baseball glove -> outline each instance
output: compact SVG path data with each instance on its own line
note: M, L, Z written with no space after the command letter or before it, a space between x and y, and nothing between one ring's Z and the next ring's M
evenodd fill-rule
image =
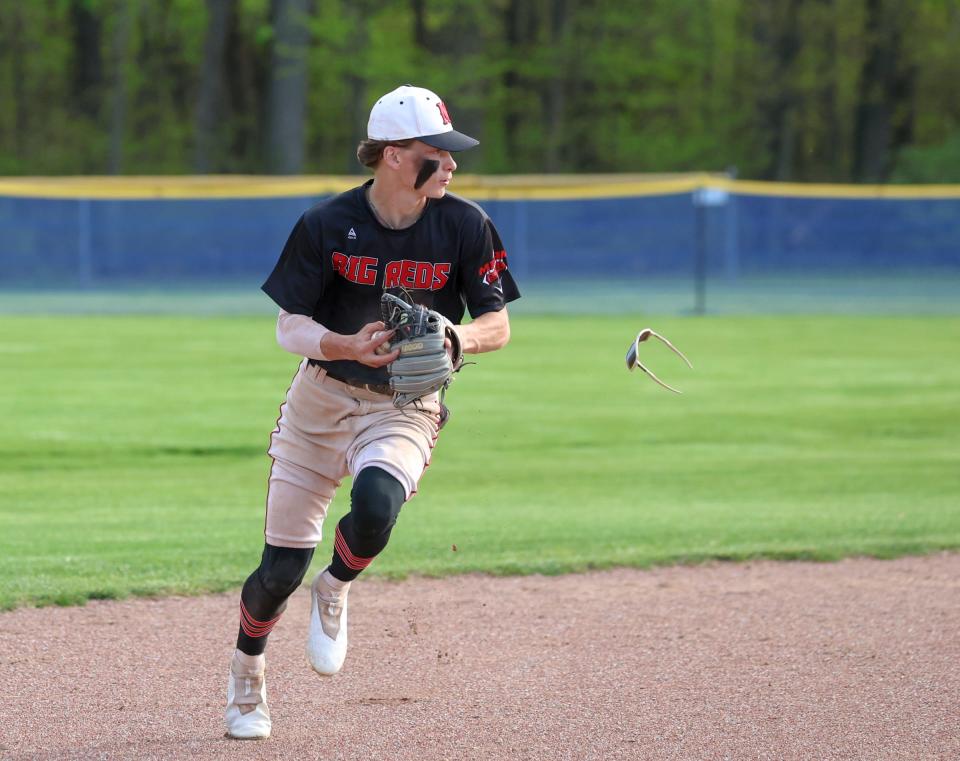
M381 299L382 319L388 330L396 331L390 341L391 349L399 349L399 357L388 365L389 383L394 393L394 405L399 408L417 400L426 395L446 389L452 381L453 374L459 370L463 361L462 349L458 335L449 321L438 312L385 292ZM452 359L445 346L445 339L449 339L452 345Z

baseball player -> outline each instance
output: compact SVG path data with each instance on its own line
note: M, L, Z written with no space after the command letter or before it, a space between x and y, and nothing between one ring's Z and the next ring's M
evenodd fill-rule
M434 92L406 84L376 100L369 117L367 138L358 145L358 160L374 172L372 181L309 208L295 225L275 267L262 288L280 306L276 339L285 350L304 358L287 393L269 448L272 463L266 505L265 544L260 565L247 579L240 595L240 629L230 669L225 717L228 737L267 738L272 730L264 680L266 639L309 567L329 505L344 476L353 475L350 512L336 526L333 556L329 565L313 579L311 614L306 652L310 666L322 676L339 672L347 651L347 600L351 583L385 547L402 505L414 494L448 412L435 391L408 403L395 392L403 347L393 344L396 335L380 318L383 293L403 292L454 333L449 335L467 354L499 350L510 338L506 304L519 297L498 232L481 207L446 192L457 166L452 154L476 146L478 141L454 130L447 106ZM449 371L451 361L442 341L439 350ZM459 324L467 310L473 319L468 325Z

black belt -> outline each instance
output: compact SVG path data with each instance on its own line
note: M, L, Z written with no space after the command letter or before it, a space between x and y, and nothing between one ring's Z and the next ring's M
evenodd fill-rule
M359 379L342 377L339 375L324 368L327 376L344 384L357 388L380 394L389 395L393 395L393 391L388 384L383 384L369 383ZM310 364L317 364L311 360Z

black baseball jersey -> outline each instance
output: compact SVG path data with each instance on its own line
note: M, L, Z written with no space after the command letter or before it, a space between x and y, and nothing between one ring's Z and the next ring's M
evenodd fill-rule
M473 319L487 312L498 311L521 295L507 267L506 253L492 221L478 205L447 192L441 199L428 199L423 215L412 226L398 231L381 226L368 203L366 195L370 182L314 205L298 220L272 272L261 288L286 312L307 315L336 333L355 334L364 324L381 320L380 297L384 290L405 288L417 302L437 311L457 325L467 309ZM354 379L369 383L385 384L388 377L386 368L374 368L352 361L319 361L335 377Z

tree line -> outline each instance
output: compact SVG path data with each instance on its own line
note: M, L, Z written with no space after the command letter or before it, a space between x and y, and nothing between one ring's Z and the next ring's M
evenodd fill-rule
M402 83L433 88L446 100L457 128L481 139L481 147L461 157L463 170L488 173L735 171L740 178L835 182L960 182L960 0L204 0L49 0L33 3L0 1L0 174L359 173L354 154L374 98Z

